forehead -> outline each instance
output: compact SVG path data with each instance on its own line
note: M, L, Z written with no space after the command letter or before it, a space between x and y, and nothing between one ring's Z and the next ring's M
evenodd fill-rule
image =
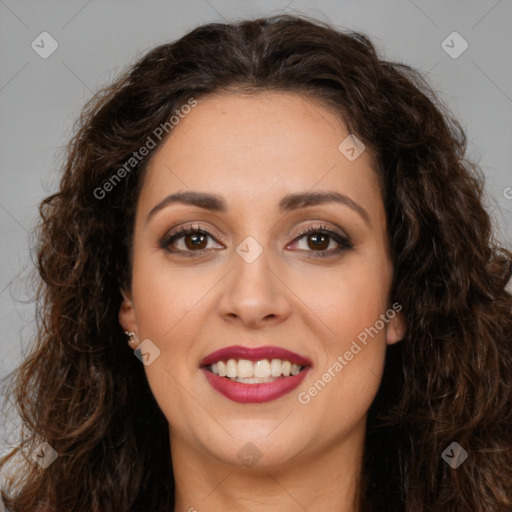
M335 190L349 195L356 201L366 204L369 210L380 196L377 178L369 151L365 151L352 162L339 149L340 144L350 135L340 117L330 108L311 97L287 92L266 92L253 94L212 95L199 99L196 107L182 117L151 159L140 198L140 207L147 210L156 202L172 192L189 190L215 192L226 196L228 202L238 202L239 206L257 206L261 208L266 204L277 204L280 197L286 193L311 191L316 189Z

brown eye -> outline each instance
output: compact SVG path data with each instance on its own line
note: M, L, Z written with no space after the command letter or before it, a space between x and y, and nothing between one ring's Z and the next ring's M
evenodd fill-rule
M208 248L208 239L215 240L207 231L200 229L198 225L197 228L193 227L187 227L179 229L178 233L173 233L166 237L161 241L160 246L165 250L172 253L182 253L185 255L190 255L186 253L200 252Z
M316 234L311 234L307 236L308 246L313 250L324 250L328 248L330 241L330 236L323 234L320 233Z
M322 257L335 256L348 249L354 248L351 241L345 236L325 227L321 227L317 228L310 228L301 233L296 239L294 243L298 245L298 249L311 253L310 257ZM305 239L305 248L299 246L302 239ZM333 244L332 250L327 250L332 244Z
M299 246L299 252L304 252L309 253L310 258L334 256L344 251L353 247L348 237L342 235L325 227L320 228L311 228L305 231L298 236L293 243ZM198 227L190 227L180 228L177 233L173 233L163 239L160 247L168 252L185 256L191 256L195 253L200 253L208 249L208 241L210 239L216 242L210 233ZM303 238L305 247L301 247ZM222 248L223 246L219 244L217 248Z
M186 247L191 250L198 249L200 250L206 248L207 242L207 235L200 233L193 234L189 234L182 237L185 242Z

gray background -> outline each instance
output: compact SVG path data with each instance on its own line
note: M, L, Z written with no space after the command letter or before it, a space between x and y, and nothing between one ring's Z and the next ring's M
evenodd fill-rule
M468 155L480 164L487 178L487 206L498 222L498 236L508 246L512 246L512 58L512 0L450 1L403 0L385 1L327 0L316 1L192 0L188 1L80 0L52 1L0 0L0 180L0 306L1 338L0 377L18 364L28 349L34 333L33 283L28 279L32 268L30 249L33 243L31 232L38 217L38 204L43 197L56 190L59 168L73 123L85 101L101 86L155 45L174 40L201 23L288 12L294 14L304 13L335 24L340 28L360 30L370 35L384 57L411 65L423 72L465 128L469 139ZM44 60L30 46L42 32L48 32L58 43L57 51ZM449 56L440 45L455 30L468 42L468 49L457 58ZM4 433L3 448L9 444L9 437ZM0 415L0 421L8 422L6 415Z

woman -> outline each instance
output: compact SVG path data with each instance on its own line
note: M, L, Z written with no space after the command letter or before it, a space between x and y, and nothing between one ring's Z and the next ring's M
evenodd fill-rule
M465 135L419 75L407 66L380 59L367 36L340 32L318 21L286 16L199 27L176 42L155 48L86 106L72 142L59 191L42 202L38 265L41 278L39 335L34 350L19 369L13 386L26 430L21 446L2 462L5 469L22 452L10 490L2 495L9 511L181 511L246 510L503 511L511 509L512 298L503 290L511 274L512 254L493 242L491 221L481 202L483 182L479 169L465 159Z

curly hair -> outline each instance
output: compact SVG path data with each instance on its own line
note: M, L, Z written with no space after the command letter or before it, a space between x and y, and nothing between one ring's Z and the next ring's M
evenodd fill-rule
M0 468L16 464L2 497L10 512L49 511L100 512L171 511L175 493L167 423L150 390L142 366L129 349L118 321L122 287L130 287L131 252L135 207L147 164L161 141L110 190L107 198L99 198L98 191L162 123L189 100L214 93L276 91L299 92L314 101L324 102L371 151L382 189L393 270L390 298L402 304L406 331L403 341L387 348L383 380L368 414L360 508L366 510L420 512L443 510L493 512L512 510L512 298L504 289L512 271L512 253L496 242L491 219L483 205L483 174L466 156L466 134L421 74L409 66L382 59L366 34L342 30L306 17L282 15L226 24L214 23L198 27L175 42L155 47L85 105L70 142L59 190L41 202L38 232L38 332L31 352L13 373L10 388L23 424L19 444L0 461ZM41 469L27 455L45 439L60 455L47 469ZM443 461L440 453L455 440L469 453L468 459L455 470Z

